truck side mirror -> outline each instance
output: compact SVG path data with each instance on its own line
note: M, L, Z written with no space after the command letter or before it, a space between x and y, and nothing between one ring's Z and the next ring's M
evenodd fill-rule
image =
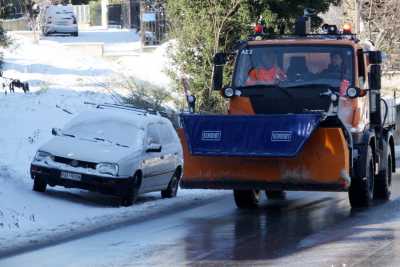
M369 83L370 89L375 90L380 90L381 88L381 65L374 64L376 65L371 65L370 69L369 78Z
M217 53L216 53L214 57L214 62L213 75L212 74L213 80L213 84L212 89L215 90L221 90L223 85L223 74L224 66L226 63L226 54L221 52Z
M372 64L382 64L383 60L383 53L380 51L369 51L368 54L369 63Z

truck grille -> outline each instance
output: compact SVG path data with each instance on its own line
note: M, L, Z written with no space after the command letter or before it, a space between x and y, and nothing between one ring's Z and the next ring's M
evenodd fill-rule
M54 158L55 163L56 162L61 163L69 165L73 167L78 167L85 168L96 169L96 163L89 162L76 160L62 157L56 156Z

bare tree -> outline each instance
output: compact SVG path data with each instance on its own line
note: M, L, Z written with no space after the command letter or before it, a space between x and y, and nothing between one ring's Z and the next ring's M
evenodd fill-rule
M400 33L400 0L364 0L361 13L363 21L365 22L367 35L366 37L373 41L378 48L387 52L392 53L399 49Z

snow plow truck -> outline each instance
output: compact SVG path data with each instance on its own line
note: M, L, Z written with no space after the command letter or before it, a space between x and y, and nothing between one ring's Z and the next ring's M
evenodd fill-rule
M214 58L213 89L218 90L229 102L228 114L181 113L182 128L178 130L184 151L184 171L181 183L182 188L221 189L233 190L235 202L238 208L253 208L258 206L261 192L265 192L268 198L282 197L286 191L339 191L348 192L351 207L367 207L375 199L389 200L391 192L392 175L396 168L394 143L395 111L393 100L385 100L381 95L382 52L376 50L371 42L360 42L347 24L341 31L337 26L324 24L320 33L308 34L306 23L296 22L295 34L289 35L264 34L258 26L256 33L238 44L234 51L227 53L217 53ZM223 69L229 56L234 58L234 70L230 84L223 87Z

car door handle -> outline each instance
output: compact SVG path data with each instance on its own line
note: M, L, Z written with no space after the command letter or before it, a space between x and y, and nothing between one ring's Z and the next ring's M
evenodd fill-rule
M166 157L162 156L161 155L160 159L164 159Z

